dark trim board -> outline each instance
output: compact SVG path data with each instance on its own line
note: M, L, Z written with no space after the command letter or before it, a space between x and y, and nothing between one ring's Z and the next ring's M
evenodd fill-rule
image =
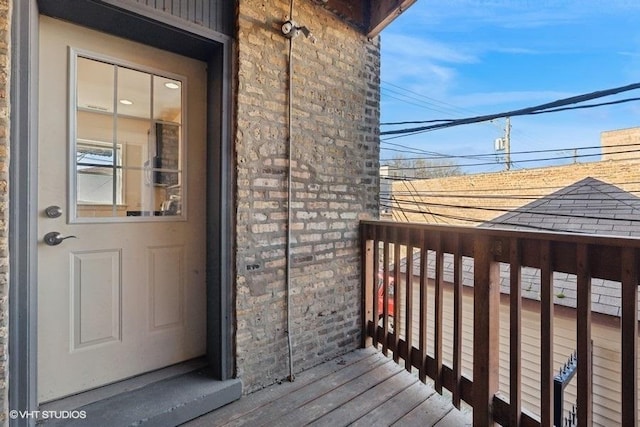
M207 210L209 217L207 224L207 263L208 299L207 321L209 325L223 324L227 326L226 330L219 328L210 329L208 337L207 350L210 366L214 368L214 374L221 380L235 377L234 338L231 327L234 323L233 279L235 275L235 258L234 235L235 225L234 202L235 175L233 143L215 145L211 145L207 158L207 190ZM232 91L230 83L233 79L232 42L225 43L218 56L208 62L208 106L216 105L220 108L209 108L207 137L209 141L232 141L230 120L232 116ZM218 291L213 291L217 282L221 285Z
M38 0L39 13L68 21L94 29L175 53L204 61L210 60L222 43L228 43L230 37L159 11L141 6L134 2L122 0Z
M10 202L9 213L9 388L9 410L37 410L36 382L37 378L37 291L36 244L37 240L36 209L33 203L37 196L37 168L37 132L37 111L35 99L38 91L37 74L29 71L37 69L37 46L38 32L37 7L34 0L27 0L13 3L11 35L12 45L10 139L9 198ZM12 421L13 425L28 425L28 421Z
M14 0L12 20L11 120L9 188L9 249L10 253L9 294L9 409L28 411L37 410L37 247L39 239L37 232L37 212L38 70L38 18L41 13L61 18L105 32L208 62L208 132L207 255L207 345L208 375L217 380L230 380L235 373L233 341L233 231L233 168L231 96L232 68L232 41L230 37L153 10L143 10L124 0ZM10 420L12 426L34 425L35 420ZM233 397L239 398L238 387L231 387Z

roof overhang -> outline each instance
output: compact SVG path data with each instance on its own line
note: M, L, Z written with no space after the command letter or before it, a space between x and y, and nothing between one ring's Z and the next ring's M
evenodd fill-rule
M398 16L418 0L310 0L321 5L326 9L330 11L346 22L354 26L369 37L372 37L377 35Z

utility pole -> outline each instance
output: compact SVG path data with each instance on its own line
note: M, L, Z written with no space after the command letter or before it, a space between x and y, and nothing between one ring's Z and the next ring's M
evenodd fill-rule
M510 117L506 117L505 132L505 167L507 171L509 171L511 167L510 145L510 141L511 127Z

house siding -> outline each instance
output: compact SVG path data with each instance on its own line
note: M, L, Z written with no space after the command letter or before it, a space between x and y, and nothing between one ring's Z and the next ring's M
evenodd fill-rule
M379 38L370 40L325 10L309 2L296 2L294 16L296 22L309 28L318 40L315 44L302 35L294 40L292 145L291 304L290 328L295 372L356 348L360 340L360 286L358 221L378 216L379 100ZM237 374L243 381L246 393L285 379L289 374L286 326L286 253L288 154L287 143L288 40L280 35L280 26L289 13L289 1L240 0L237 29L237 74L236 143L237 185L236 332Z
M234 2L227 0L128 0L129 2L140 4L167 13L193 23L227 35L233 35L233 22Z
M8 218L9 211L8 206L8 184L7 180L9 164L8 160L9 138L9 109L10 95L9 90L10 68L10 37L11 31L10 22L11 12L10 8L11 4L9 0L0 0L0 424L5 424L8 406L7 368L8 322Z
M592 317L591 336L593 347L593 426L607 426L624 425L621 419L621 370L620 357L622 336L618 319L595 312ZM522 315L521 346L521 401L523 410L540 417L540 343L541 319L539 301L523 300ZM576 310L556 305L554 309L553 330L553 373L557 373L576 348ZM510 345L509 340L510 304L508 295L501 295L500 312L499 392L508 398L510 378L509 369ZM473 378L473 323L474 299L472 289L464 288L462 302L462 374L468 378ZM442 356L444 365L453 366L454 308L453 287L448 281L443 288ZM433 307L434 283L430 278L428 283L427 328L427 352L432 355L435 332ZM577 377L573 377L565 390L564 409L566 415L576 401L576 392ZM406 315L406 280L398 289L401 294L400 315L403 320ZM418 307L420 282L419 277L413 276L413 306ZM420 310L413 310L412 325L420 324ZM413 343L419 343L418 328L414 326L412 333ZM401 338L405 335L405 325L399 324Z

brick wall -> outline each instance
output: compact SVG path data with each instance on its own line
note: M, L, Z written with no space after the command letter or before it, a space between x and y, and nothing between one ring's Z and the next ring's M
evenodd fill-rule
M308 27L317 39L316 45L302 36L294 40L293 146L292 285L291 329L295 370L299 371L357 347L360 339L360 298L358 220L377 217L378 202L379 40L370 41L323 9L308 1L296 1L294 20ZM287 137L288 41L279 34L279 29L289 10L289 0L240 0L238 5L236 142L237 180L237 241L236 344L238 373L248 392L286 378L288 371L287 341L285 331L286 298L285 287L285 251L287 208Z
M639 149L638 145L640 145L640 127L633 128L624 129L601 132L602 160L623 160L626 158L639 156L636 151ZM634 151L631 153L626 153L623 151Z
M485 174L481 174L404 182L394 182L393 187L393 195L400 203L393 208L393 220L404 221L452 224L473 226L503 214L507 211L527 204L538 198L544 197L564 187L587 177L592 177L616 186L635 195L640 195L640 160L608 160L607 161Z
M9 164L8 160L9 138L9 95L10 63L10 28L11 4L10 0L0 0L0 424L4 425L6 421L6 411L8 407L7 386L7 361L8 327L7 323L8 315L7 301L8 297L8 193L7 183Z

